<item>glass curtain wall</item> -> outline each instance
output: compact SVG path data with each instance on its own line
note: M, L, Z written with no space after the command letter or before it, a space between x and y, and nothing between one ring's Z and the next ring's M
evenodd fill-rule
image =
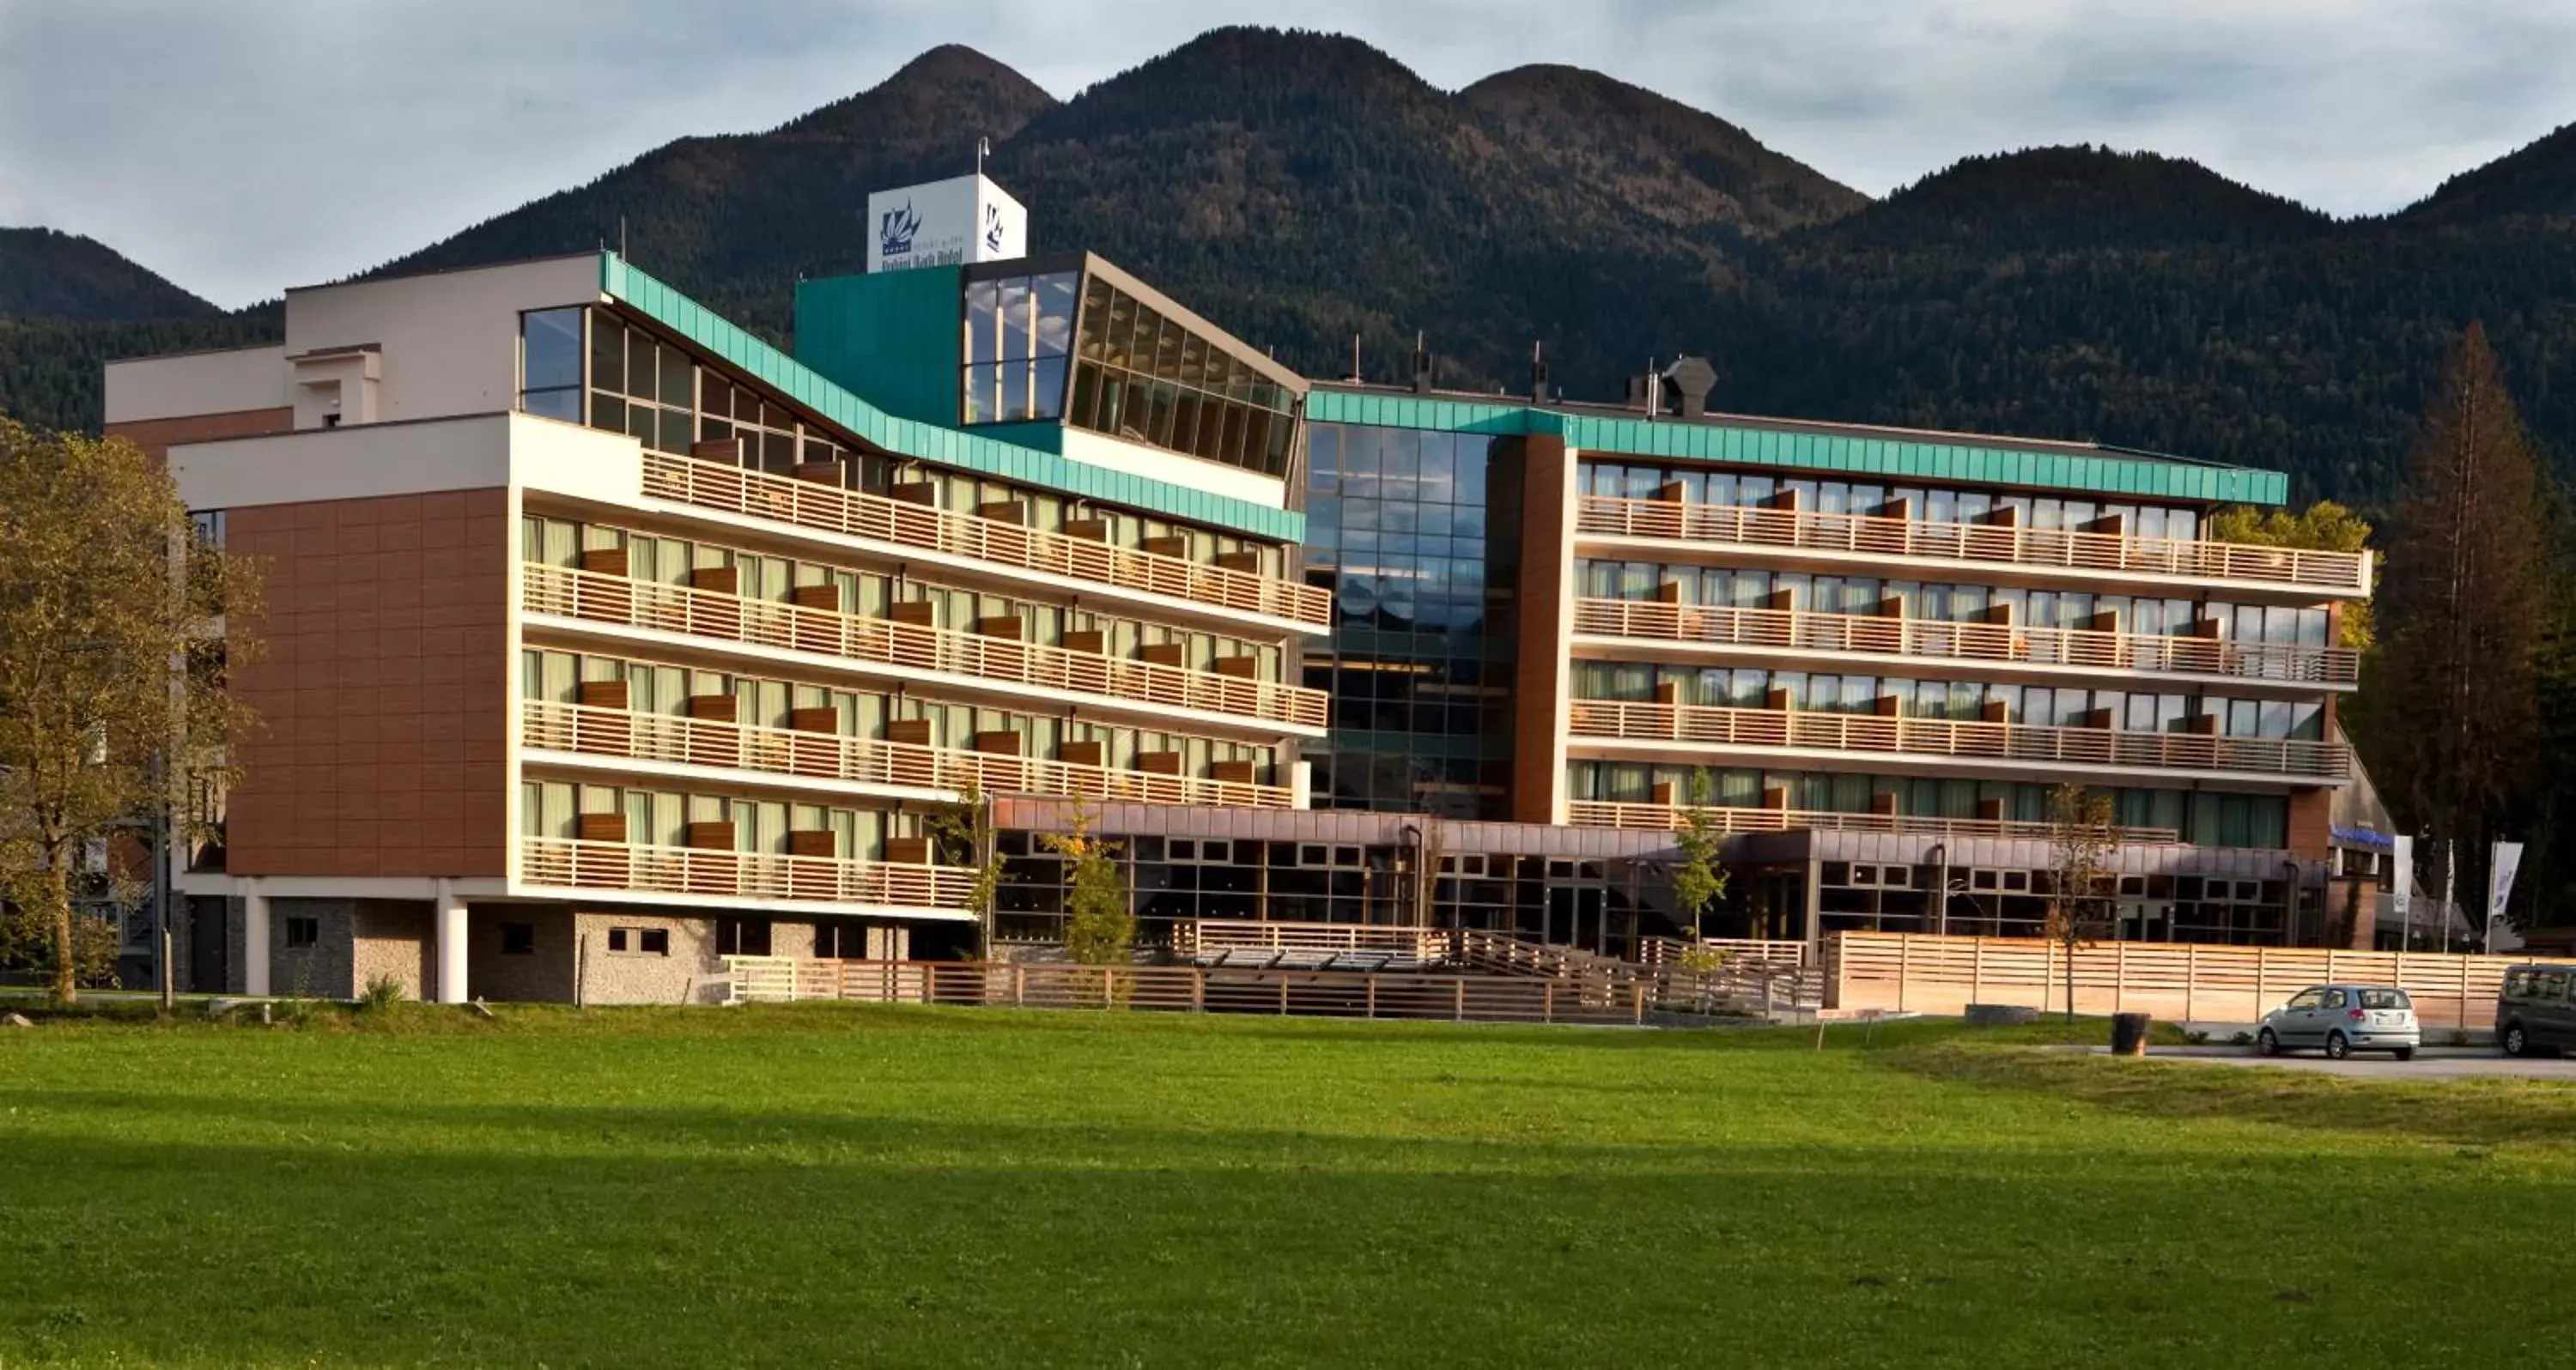
M1307 580L1334 593L1334 626L1329 646L1306 651L1306 684L1332 694L1331 740L1317 761L1317 806L1430 812L1460 818L1499 818L1507 815L1518 525L1517 442L1464 434L1324 424L1309 432Z
M1064 420L1090 430L1274 476L1286 475L1296 436L1296 394L1232 354L1218 341L1202 336L1095 276L1084 286L1077 362Z
M1067 272L968 282L965 291L965 338L963 384L964 423L975 424L1059 419L1062 414L1079 273Z

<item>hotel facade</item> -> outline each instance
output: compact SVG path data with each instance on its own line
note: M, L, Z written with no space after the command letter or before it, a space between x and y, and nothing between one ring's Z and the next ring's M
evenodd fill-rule
M1041 841L1084 807L1118 840L1152 938L1201 916L1472 925L1611 949L1672 924L1658 875L1684 808L1717 815L1737 890L1711 929L1814 940L1840 928L2027 932L2044 900L2046 790L2071 779L2114 796L2123 936L2155 940L2314 941L2332 793L2353 774L2334 716L2356 663L2336 642L2339 606L2368 592L2368 557L2214 543L2217 507L2282 502L2280 475L2080 445L1710 415L1688 366L1662 399L1611 407L1307 381L1096 256L976 259L799 283L792 353L724 320L610 252L288 292L283 345L112 363L107 426L166 459L206 535L262 563L267 589L233 685L259 719L219 808L221 839L179 857L176 980L189 988L348 995L387 975L418 997L681 1001L731 953L900 959L974 952L970 862L934 821L968 788L999 796L1008 880L993 934L1043 941L1060 919L1063 871Z

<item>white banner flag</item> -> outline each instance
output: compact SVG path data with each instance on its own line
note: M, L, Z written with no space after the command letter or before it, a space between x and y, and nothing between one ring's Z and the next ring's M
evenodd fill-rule
M2410 914L2413 867L2413 838L2408 835L2398 835L2393 838L2394 849L2392 854L2393 872L2391 887L2391 912L2402 930L2407 927Z
M2490 922L2503 919L2523 848L2523 843L2498 841L2493 845L2488 912Z

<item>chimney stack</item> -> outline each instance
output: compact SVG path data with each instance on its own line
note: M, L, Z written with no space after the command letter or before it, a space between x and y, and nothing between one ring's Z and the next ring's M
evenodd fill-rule
M1717 371L1705 357L1685 355L1677 359L1663 374L1678 394L1680 416L1687 419L1703 418L1707 412L1707 400L1717 380Z
M1543 355L1542 343L1533 341L1530 368L1530 386L1532 402L1540 404L1547 403L1549 396L1549 370Z
M1426 347L1423 333L1418 331L1416 345L1413 355L1413 387L1417 393L1428 393L1432 388L1432 368L1431 359Z

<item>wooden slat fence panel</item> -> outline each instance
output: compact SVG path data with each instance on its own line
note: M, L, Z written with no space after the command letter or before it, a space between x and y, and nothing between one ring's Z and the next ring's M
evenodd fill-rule
M2409 953L2105 941L2084 946L2073 953L2074 1006L2079 1013L2144 1012L2173 1021L2252 1023L2307 985L2333 981L2390 984L2408 990L2426 1029L2477 1029L2491 1025L2494 1002L2506 968L2530 958L2413 952ZM2034 940L1849 932L1829 936L1825 954L1832 1007L1957 1014L1970 1003L2012 1004L2056 1012L2066 1009L2067 955L2053 943Z

